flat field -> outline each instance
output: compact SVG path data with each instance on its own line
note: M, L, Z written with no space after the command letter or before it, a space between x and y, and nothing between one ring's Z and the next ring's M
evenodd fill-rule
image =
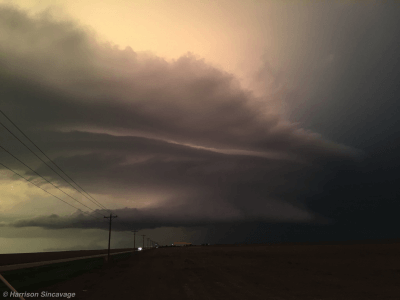
M400 299L400 243L392 244L342 245L263 245L174 247L154 249L138 253L124 260L116 261L76 277L36 291L77 293L74 299L182 299L238 299L242 300L253 299L315 299Z

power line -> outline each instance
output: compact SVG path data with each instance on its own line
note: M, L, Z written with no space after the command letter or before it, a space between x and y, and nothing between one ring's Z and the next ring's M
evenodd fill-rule
M55 173L62 179L67 183L73 188L89 200L96 205L103 209L107 210L106 208L93 201L93 200L89 198L80 191L70 183L67 181L58 173L41 158L34 152L22 141L12 132L0 121L0 125L1 125L9 132L21 143L31 152L38 158Z
M111 212L111 211L104 206L95 199L79 185L69 176L52 160L29 138L10 118L0 109L0 113L8 119L14 126L16 128L38 149L46 158L50 161L66 176L91 198L102 208ZM31 151L33 151L29 149L30 148L27 148ZM58 173L57 174L62 178Z
M17 160L32 171L33 172L39 176L47 182L51 184L53 186L58 189L71 198L82 205L93 211L98 214L99 214L104 217L105 216L100 213L87 206L74 198L68 194L43 177L27 165L11 153L2 146L0 144L0 148L1 148L6 152Z
M13 170L2 163L0 161L0 165L1 165L10 171L19 176L25 180L29 182L49 194L61 201L74 208L80 211L97 220L99 220L100 219L93 216L86 212L85 212L71 204L65 201L49 192L45 190L39 186L23 176L14 171Z

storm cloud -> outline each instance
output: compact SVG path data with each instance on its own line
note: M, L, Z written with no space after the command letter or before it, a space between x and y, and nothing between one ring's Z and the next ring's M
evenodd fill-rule
M197 226L230 222L262 221L328 223L329 219L310 209L310 195L316 195L323 191L326 184L340 173L358 168L364 154L361 150L331 141L315 131L311 131L289 121L270 106L274 99L263 101L262 97L242 87L234 75L208 65L206 61L189 52L171 63L150 53L135 52L132 48L120 49L116 45L99 43L94 33L69 21L57 21L48 14L33 16L11 6L0 6L0 76L2 108L48 155L91 193L131 198L130 207L113 210L124 225L115 225L116 230L129 230L133 227L142 228ZM14 221L8 225L16 227L38 226L45 228L104 228L104 224L98 223L80 215L67 217L54 214ZM63 182L21 147L16 147L7 132L2 129L5 147L23 160L35 166L35 170L63 187ZM133 194L158 194L157 200L149 201L148 207L135 207L138 201ZM26 171L3 152L0 157L2 161L17 170ZM267 97L279 97L275 91ZM276 81L280 80L279 74L274 74Z

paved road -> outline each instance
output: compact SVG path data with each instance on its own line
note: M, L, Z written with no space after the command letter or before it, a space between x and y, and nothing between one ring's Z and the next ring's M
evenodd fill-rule
M85 256L72 258L55 260L45 261L36 262L20 264L16 264L10 265L0 266L0 273L7 271L14 270L29 268L35 267L52 264L65 262L79 260L92 258L99 257L106 257L109 255L107 254L98 254L100 255ZM110 253L110 255L116 255L126 253L132 253L132 251L123 251L125 252L120 252Z
M108 250L106 248L101 250L91 250L69 251L43 252L33 253L22 253L4 254L0 254L0 266L20 264L56 260L72 258L97 255L103 254L107 254ZM127 251L133 250L133 248L126 249L111 249L111 253Z

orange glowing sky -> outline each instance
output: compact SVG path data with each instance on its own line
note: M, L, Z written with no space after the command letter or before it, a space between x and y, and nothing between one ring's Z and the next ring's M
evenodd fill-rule
M236 0L222 1L188 1L184 0L162 1L143 1L110 0L100 1L95 0L77 1L49 0L16 0L11 2L34 14L48 9L59 18L71 18L84 26L88 26L96 32L99 41L113 43L122 49L129 45L135 51L149 51L168 60L176 59L187 52L191 52L206 60L206 62L238 76L244 86L248 87L254 74L258 69L263 55L267 55L270 63L275 67L284 68L290 62L292 51L290 45L307 31L307 14L297 14L297 9L308 5L308 2L276 1L240 1ZM6 4L10 1L1 1Z

